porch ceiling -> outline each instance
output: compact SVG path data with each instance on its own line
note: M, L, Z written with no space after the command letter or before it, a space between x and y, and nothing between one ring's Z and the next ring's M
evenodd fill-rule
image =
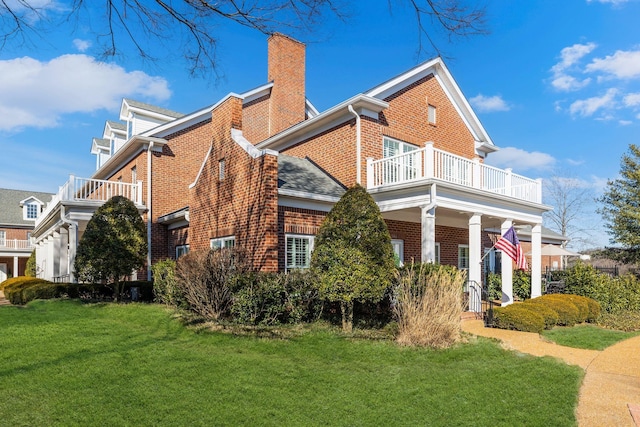
M468 223L471 213L440 207L436 207L436 225L459 228L468 228ZM391 211L381 213L385 219L419 223L422 221L420 217L421 211L420 207L414 207ZM504 219L487 215L482 215L481 220L483 229L488 228L496 228L499 230Z

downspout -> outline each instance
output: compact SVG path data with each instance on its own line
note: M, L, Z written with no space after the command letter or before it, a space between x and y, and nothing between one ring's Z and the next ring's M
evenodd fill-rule
M151 183L152 171L152 149L154 144L153 141L149 141L149 144L147 150L147 220L147 242L148 246L147 261L147 280L151 282L151 253L152 247L151 247L152 215L152 187Z
M430 203L424 208L427 212L437 207L437 204L436 183L433 183L431 186L430 199Z
M357 160L356 171L357 175L356 182L357 184L361 184L361 119L358 113L354 109L351 104L348 107L348 111L352 113L356 118L356 154Z
M73 234L75 237L73 243L73 247L69 247L71 252L73 256L68 257L68 269L69 278L71 282L76 283L77 281L75 274L75 259L77 251L78 243L78 239L79 229L77 221L73 221L67 218L64 205L61 205L61 218L62 222L67 224L71 227L74 227L75 232ZM69 239L70 241L71 233L69 233ZM69 245L71 246L72 242L69 241ZM71 273L73 270L73 274Z

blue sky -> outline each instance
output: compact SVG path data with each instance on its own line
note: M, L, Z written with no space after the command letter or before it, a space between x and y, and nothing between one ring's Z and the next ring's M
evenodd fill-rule
M617 177L621 157L631 143L639 143L640 115L640 0L597 0L527 1L487 0L486 4L489 35L458 39L449 43L445 36L436 38L448 67L500 151L489 156L486 162L532 178L567 177L594 196L600 195L607 180ZM266 82L266 37L258 32L232 25L220 25L217 56L220 62L220 80L190 77L184 63L147 63L132 55L103 62L94 56L95 38L82 24L60 27L27 45L9 45L0 51L0 187L55 192L72 174L89 178L95 169L95 160L90 151L92 137L101 137L105 119L116 120L123 96L187 113L214 103L229 92L242 92ZM432 57L434 52L417 53L418 33L409 8L397 2L390 13L387 1L351 2L351 18L345 23L328 21L318 34L307 35L307 96L321 112ZM594 204L590 202L583 222L590 225L593 247L607 244ZM36 1L50 6L48 13L58 14L64 2Z

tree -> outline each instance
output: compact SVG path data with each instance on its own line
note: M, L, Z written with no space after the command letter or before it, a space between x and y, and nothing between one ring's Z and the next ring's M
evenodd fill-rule
M112 284L114 291L114 300L118 301L121 297L122 292L121 283L124 278L145 265L147 250L147 237L145 225L137 209L132 201L122 196L114 196L97 209L88 224L85 231L80 240L75 261L75 271L81 281L104 282Z
M56 28L66 21L75 21L95 33L102 56L113 57L124 52L123 46L131 48L141 57L147 59L156 59L155 54L176 51L166 47L166 42L181 41L179 51L187 61L191 73L205 75L217 69L216 49L220 25L229 22L251 28L265 34L281 31L295 34L317 32L323 23L334 17L345 22L349 14L346 2L342 0L247 0L240 2L233 0L168 1L164 0L107 0L101 8L85 0L73 0L68 8L57 2L43 2L35 0L0 1L0 50L11 42L21 43L30 40L30 35L42 35ZM436 52L441 54L433 39L437 29L443 30L448 37L487 33L484 27L484 9L466 6L466 0L395 0L397 4L408 3L415 13L419 37L419 51L422 51L422 41L424 36Z
M555 208L544 214L544 219L549 223L550 227L564 236L569 237L571 241L577 244L585 244L589 243L589 230L588 226L589 222L585 220L587 213L587 208L593 200L589 189L585 186L579 180L572 177L562 177L558 175L554 175L549 179L544 181L545 198L545 202Z
M35 249L31 254L26 263L25 270L25 276L30 277L36 277L37 269L36 258Z
M618 244L622 247L609 250L609 255L624 263L636 264L640 263L640 147L631 143L627 153L622 156L621 162L620 177L614 180L608 180L604 194L597 200L602 204L598 211L603 217L611 242Z
M312 271L318 276L320 297L340 303L343 329L348 332L352 330L354 301L364 301L378 302L383 296L385 291L390 285L395 267L390 235L379 209L373 199L362 186L357 184L345 193L328 214L320 228L315 240L315 248L312 254L311 265Z

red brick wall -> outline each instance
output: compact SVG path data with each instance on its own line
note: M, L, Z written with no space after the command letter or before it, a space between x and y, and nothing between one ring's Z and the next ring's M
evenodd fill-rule
M268 40L268 80L274 82L270 102L270 135L274 135L304 120L306 108L305 89L305 45L281 34L275 33Z
M211 238L235 235L236 246L245 249L256 270L276 271L278 267L277 204L277 156L265 155L255 159L250 156L237 144L230 139L231 128L242 129L242 105L240 99L230 98L218 107L213 114L213 149L209 157L195 187L190 190L190 250L209 248ZM225 162L225 177L219 180L219 162L222 158Z
M24 228L1 228L0 226L0 231L5 231L6 240L14 240L12 239L21 240L27 240L27 234L33 230L33 227L28 229Z
M175 250L177 246L188 245L189 243L189 227L182 227L167 231L168 237L168 254L170 258L175 259Z
M270 97L266 95L251 102L243 105L243 117L242 121L243 127L243 136L254 145L261 141L266 139L270 136L269 131L269 109Z

